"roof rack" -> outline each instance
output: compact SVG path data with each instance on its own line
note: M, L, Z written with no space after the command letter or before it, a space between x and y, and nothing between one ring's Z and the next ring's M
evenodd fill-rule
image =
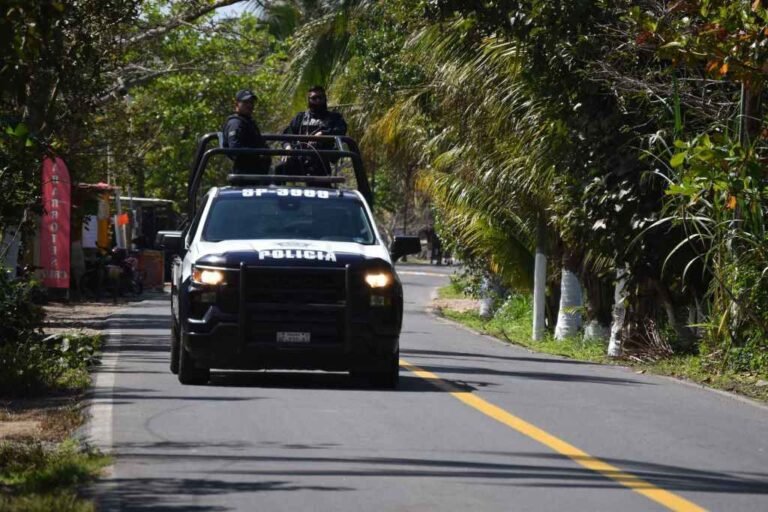
M276 134L261 134L265 142L333 142L335 149L260 148L222 148L223 136L222 132L211 132L200 137L188 184L188 210L191 219L196 209L197 197L202 180L203 173L211 157L221 154L229 156L242 155L283 156L323 156L341 158L347 158L351 160L357 183L357 188L373 208L373 187L376 179L373 175L370 186L364 167L359 148L355 140L346 136L323 136ZM232 178L244 184L245 181L265 183L270 182L298 182L331 185L345 182L343 177L333 176L322 177L310 176L292 176L231 174L227 178L232 185ZM214 139L218 147L208 147ZM314 178L320 178L320 182Z

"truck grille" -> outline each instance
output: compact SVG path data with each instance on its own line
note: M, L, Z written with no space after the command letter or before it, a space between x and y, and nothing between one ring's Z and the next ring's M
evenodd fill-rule
M346 274L345 269L263 269L247 269L245 297L247 303L296 304L344 304L346 297Z
M276 343L277 331L311 332L310 346L344 343L346 316L346 269L264 268L245 268L245 288L240 291L244 309L241 313L241 327L246 343ZM297 349L303 345L297 344Z

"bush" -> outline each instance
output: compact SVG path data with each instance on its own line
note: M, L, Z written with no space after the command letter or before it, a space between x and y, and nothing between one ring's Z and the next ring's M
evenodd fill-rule
M45 337L40 332L29 333L24 339L11 343L6 343L0 346L0 388L6 394L21 395L45 389L60 388L82 388L87 386L87 368L97 361L97 352L100 346L100 337L80 334L58 334Z
M35 296L39 294L39 287L34 281L24 280L11 280L4 268L0 267L0 347L26 339L33 333L39 333L44 317L44 312L41 306L34 303Z
M43 308L34 302L41 290L34 281L22 279L12 281L6 272L0 267L0 390L7 395L21 395L37 391L59 387L72 388L81 388L87 385L87 367L94 363L100 343L100 337L74 334L60 334L45 336L41 330L44 314Z

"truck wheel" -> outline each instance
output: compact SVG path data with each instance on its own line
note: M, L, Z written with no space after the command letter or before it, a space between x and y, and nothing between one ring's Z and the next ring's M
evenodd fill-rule
M175 321L172 321L171 329L170 358L170 371L174 374L179 374L180 350L180 338L178 328Z
M179 365L178 378L180 383L187 385L202 385L207 383L210 378L210 368L200 368L196 367L193 359L187 350L180 343L179 352Z
M388 389L396 389L399 382L399 349L391 358L385 367L369 374L369 380L374 387Z

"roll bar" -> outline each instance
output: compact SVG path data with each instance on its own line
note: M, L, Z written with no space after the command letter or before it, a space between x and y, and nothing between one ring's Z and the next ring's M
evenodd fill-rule
M200 136L188 184L188 210L190 218L194 215L199 189L205 169L211 157L221 154L229 156L244 155L277 156L322 156L351 159L358 189L365 198L371 207L373 207L373 183L369 185L358 145L354 139L346 136L325 136L274 134L262 134L263 139L267 142L334 142L335 149L256 148L227 148L221 147L223 136L221 132L212 132ZM343 179L328 180L327 178L342 178L340 177L322 177L318 180L311 176L281 176L271 175L231 174L227 177L231 183L238 180L244 184L251 178L262 176L254 181L273 182L301 182L312 184L322 183L328 185L343 183ZM217 140L217 147L207 148L213 140Z

